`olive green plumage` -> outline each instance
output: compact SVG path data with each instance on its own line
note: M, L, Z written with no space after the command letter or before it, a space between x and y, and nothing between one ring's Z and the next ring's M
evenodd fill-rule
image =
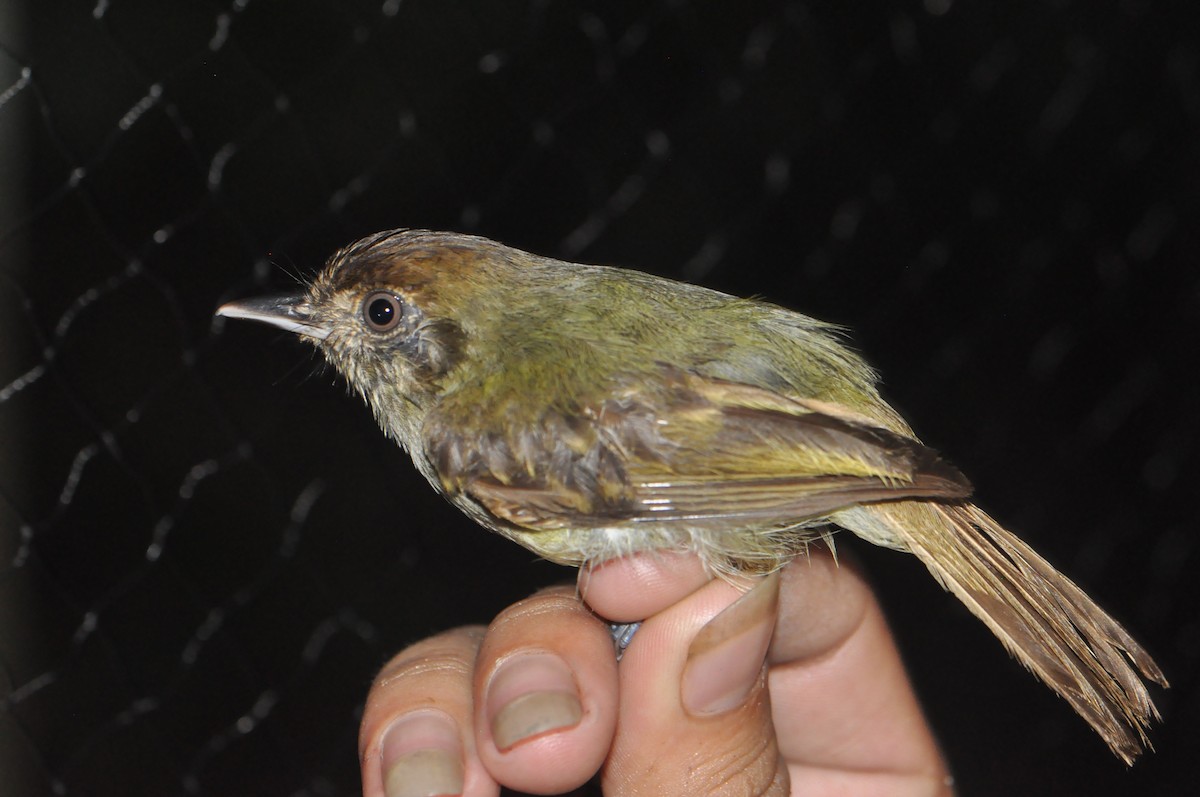
M912 438L906 424L877 396L872 369L839 343L835 327L774 306L625 270L570 264L526 254L480 238L404 230L365 240L336 255L308 292L314 319L331 330L322 347L374 409L383 427L412 453L422 471L457 504L481 522L554 561L577 565L655 547L696 549L716 571L761 571L777 568L824 528L829 513L864 500L905 495L961 497L969 491L965 480ZM363 297L377 291L396 295L404 306L393 331L364 335L358 309ZM838 405L835 415L787 399Z
M646 549L694 550L717 573L765 572L777 568L836 526L874 543L912 553L1022 661L1076 708L1127 763L1146 745L1145 727L1157 714L1140 676L1166 684L1150 655L1076 586L969 501L968 480L917 440L906 423L878 394L872 368L842 344L838 328L775 306L631 271L566 263L521 252L477 236L399 229L364 238L336 254L303 295L228 304L220 313L266 321L312 340L370 406L384 431L400 443L432 484L475 520L553 561L582 565Z

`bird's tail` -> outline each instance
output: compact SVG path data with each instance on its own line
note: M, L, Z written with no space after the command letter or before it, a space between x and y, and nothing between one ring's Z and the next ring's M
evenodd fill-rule
M1154 661L1126 630L1076 586L1029 547L974 505L906 501L858 507L844 518L851 530L877 542L899 543L918 557L945 588L954 594L993 631L1009 651L1064 698L1086 719L1122 760L1129 764L1150 744L1145 729L1159 717L1142 677L1166 687L1168 682Z

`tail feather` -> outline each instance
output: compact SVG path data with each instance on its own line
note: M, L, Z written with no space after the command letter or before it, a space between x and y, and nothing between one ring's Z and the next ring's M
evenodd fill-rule
M1159 717L1142 677L1167 687L1164 675L1146 651L1117 623L1080 589L1015 536L974 505L900 502L859 507L845 518L847 527L874 541L884 536L916 555L946 589L954 594L993 631L1008 650L1073 706L1105 740L1116 755L1129 764L1150 744L1145 729Z

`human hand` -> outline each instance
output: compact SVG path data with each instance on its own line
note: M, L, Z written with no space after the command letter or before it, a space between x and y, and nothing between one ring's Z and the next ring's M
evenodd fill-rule
M579 787L600 770L604 795L823 794L935 795L952 793L947 770L915 699L877 602L856 567L814 546L811 557L799 557L776 576L752 582L750 591L708 577L694 555L639 555L581 572L579 590L595 613L619 623L646 618L618 665L607 626L566 587L546 589L504 610L488 628L464 626L410 645L383 668L368 696L359 738L365 797L453 794L475 797L498 794L501 786L536 794L558 794Z

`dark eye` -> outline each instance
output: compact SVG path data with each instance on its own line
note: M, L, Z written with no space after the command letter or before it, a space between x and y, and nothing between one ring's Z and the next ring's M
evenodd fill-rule
M381 332L386 332L394 329L401 319L403 310L401 300L392 294L385 292L376 292L368 296L363 303L363 317L368 327L374 331Z

